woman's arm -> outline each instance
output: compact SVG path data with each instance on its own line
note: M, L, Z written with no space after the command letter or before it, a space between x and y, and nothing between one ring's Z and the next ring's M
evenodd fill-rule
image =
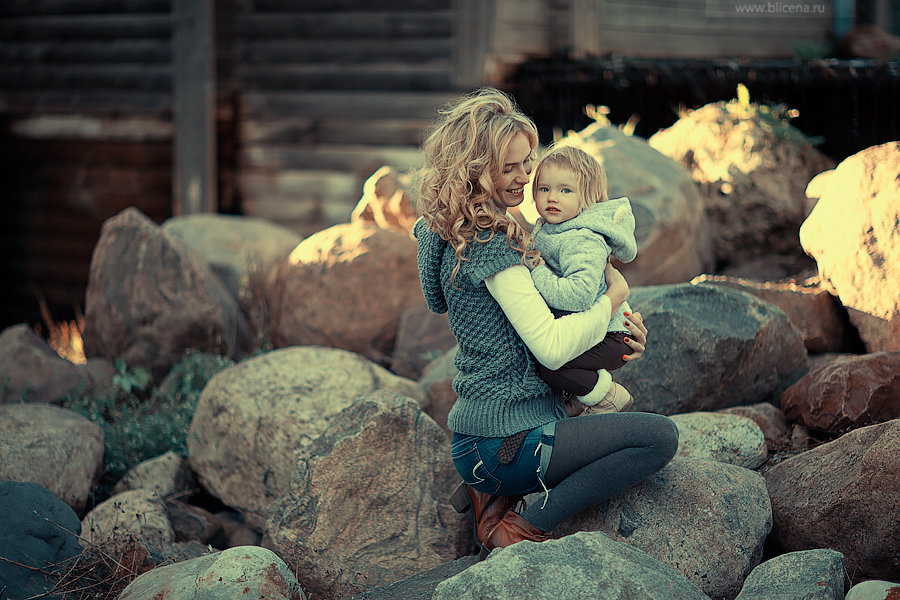
M601 341L605 334L612 311L612 297L616 298L619 305L627 298L628 292L624 278L616 282L612 295L603 294L589 310L555 319L534 284L529 271L524 265L517 265L503 270L485 280L488 290L497 301L518 334L539 362L551 369L557 369Z

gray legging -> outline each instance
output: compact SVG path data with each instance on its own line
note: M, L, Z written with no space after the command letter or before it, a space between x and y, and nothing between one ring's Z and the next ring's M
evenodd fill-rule
M546 503L536 501L521 514L524 519L541 530L550 531L567 518L591 505L608 499L635 484L664 467L676 453L678 445L678 430L673 421L665 416L648 413L629 412L597 415L584 415L557 422L553 448L545 478L546 485L551 488Z

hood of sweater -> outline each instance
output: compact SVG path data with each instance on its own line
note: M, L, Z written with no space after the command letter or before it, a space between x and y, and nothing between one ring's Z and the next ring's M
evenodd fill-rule
M534 234L539 230L547 234L556 234L578 229L588 229L603 236L610 247L611 254L623 262L631 262L636 257L637 249L635 238L635 222L630 203L627 197L621 197L592 205L573 218L560 223L546 223L542 218L538 220Z
M430 229L421 216L414 224L413 232L417 240L417 260L423 294L429 308L436 313L446 313L448 309L442 286L441 273L443 257L449 245L439 235Z

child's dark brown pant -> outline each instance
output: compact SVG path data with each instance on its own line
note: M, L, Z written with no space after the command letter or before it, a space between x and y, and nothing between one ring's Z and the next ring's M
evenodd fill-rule
M601 342L556 370L552 370L538 363L537 368L539 374L544 381L553 387L581 396L588 394L594 387L599 379L597 371L603 369L610 371L617 369L626 363L621 356L633 353L633 349L623 341L630 334L615 332L607 334Z

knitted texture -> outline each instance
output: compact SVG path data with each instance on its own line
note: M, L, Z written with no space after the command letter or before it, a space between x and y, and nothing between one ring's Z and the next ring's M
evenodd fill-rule
M575 217L561 223L546 223L539 219L533 235L534 242L546 264L536 268L532 273L535 285L550 307L569 312L586 311L608 288L603 271L611 255L623 262L631 262L636 257L635 222L629 200L624 197L593 205ZM626 303L611 317L608 332L626 332L624 312L631 309Z
M418 264L423 293L430 309L436 312L448 312L449 326L459 345L454 364L460 372L452 380L457 399L448 416L448 427L454 432L485 437L505 437L524 430L531 430L566 416L558 393L541 380L536 370L536 361L484 284L484 280L502 270L521 263L521 255L508 246L505 234L497 233L487 242L472 241L467 245L459 271L452 285L449 277L457 261L453 248L435 233L420 218L413 229L418 242ZM488 231L478 237L483 241L489 237Z

